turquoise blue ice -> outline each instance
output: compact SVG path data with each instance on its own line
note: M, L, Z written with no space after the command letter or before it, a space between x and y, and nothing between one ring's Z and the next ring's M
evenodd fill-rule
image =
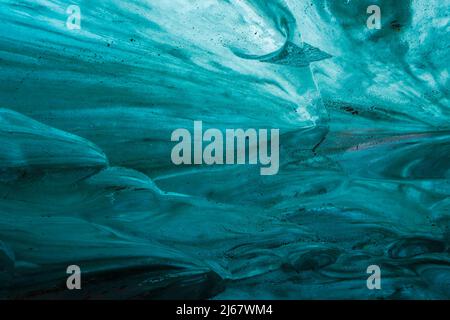
M450 299L450 155L449 0L390 1L386 0L259 0L68 0L1 0L0 14L0 298L102 298L305 299ZM170 160L172 130L192 127L194 119L211 128L280 128L280 170L276 176L261 176L257 165L174 166ZM66 289L66 267L77 264L82 270L82 291ZM381 266L381 290L369 290L366 285L368 265ZM367 6L377 4L381 9L382 29L367 29ZM81 13L81 30L68 30L66 8L77 4Z

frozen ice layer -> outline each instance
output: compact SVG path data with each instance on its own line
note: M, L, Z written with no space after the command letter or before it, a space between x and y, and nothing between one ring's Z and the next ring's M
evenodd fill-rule
M323 0L303 1L178 0L82 1L59 1L3 0L0 4L0 274L0 298L135 299L446 299L450 298L450 211L449 150L448 1ZM180 127L191 131L196 120L202 122L203 130L252 129L279 129L279 167L275 175L261 176L260 167L248 164L173 164L171 134ZM82 290L68 290L68 266L80 267ZM377 5L381 11L380 30L367 27L369 5ZM380 267L382 291L367 287L370 266Z

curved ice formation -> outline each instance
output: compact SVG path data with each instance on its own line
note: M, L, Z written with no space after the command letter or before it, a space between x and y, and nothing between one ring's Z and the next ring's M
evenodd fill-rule
M0 228L0 298L135 298L156 299L179 298L238 299L242 298L309 299L337 298L360 299L441 299L450 298L450 199L450 126L448 57L449 1L283 0L264 1L214 0L130 0L70 1L81 9L80 29L66 28L68 2L57 0L3 0L0 4ZM174 166L170 160L172 130L191 127L194 120L201 120L208 128L280 128L280 170L276 176L261 176L255 166ZM82 270L83 290L66 290L66 267L77 264ZM367 6L377 3L382 11L382 29L367 29ZM368 290L366 269L373 264L382 269L382 290Z

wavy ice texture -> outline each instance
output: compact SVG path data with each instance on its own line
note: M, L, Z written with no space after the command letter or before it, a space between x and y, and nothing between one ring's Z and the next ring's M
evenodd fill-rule
M321 298L450 298L449 218L450 162L448 39L450 6L448 1L365 1L339 0L293 1L186 0L70 1L81 8L81 31L65 28L67 2L56 0L3 0L0 6L0 103L0 298L234 298L316 299ZM170 133L177 128L192 128L192 120L202 120L206 128L280 128L281 160L279 175L261 177L256 166L173 166L170 161ZM65 286L67 266L74 264L82 268L83 291L67 291ZM366 289L366 268L374 263L382 268L382 291ZM376 3L382 8L382 30L366 29L366 7Z

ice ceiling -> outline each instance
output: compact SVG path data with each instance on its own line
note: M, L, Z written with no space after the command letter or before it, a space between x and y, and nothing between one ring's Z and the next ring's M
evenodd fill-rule
M310 1L168 0L72 0L2 0L0 7L0 298L116 298L305 299L334 298L441 299L450 297L450 191L449 24L450 2L446 0L389 1L319 0ZM191 127L195 119L212 128L280 128L280 170L276 176L260 176L258 168L251 166L174 166L170 160L172 130ZM66 290L66 267L77 264L82 270L83 290ZM381 266L382 290L368 290L366 268L371 265ZM381 8L382 29L368 29L366 8L373 3ZM80 30L67 29L67 6L80 6Z

